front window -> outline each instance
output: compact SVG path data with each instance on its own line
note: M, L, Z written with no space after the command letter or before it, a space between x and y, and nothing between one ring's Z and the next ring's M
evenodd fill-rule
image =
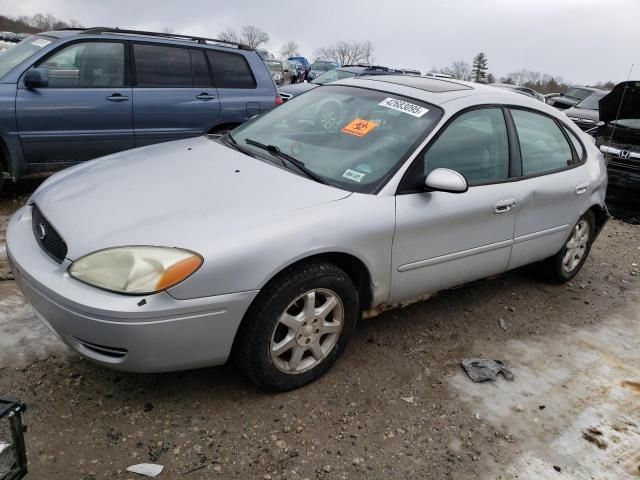
M440 116L440 110L435 106L395 94L344 86L327 86L317 88L291 100L266 114L233 130L232 137L241 149L269 160L278 165L282 165L284 160L274 153L275 148L298 161L323 182L351 191L371 193L384 183L417 144L434 126ZM255 142L271 147L272 153L256 146Z
M333 62L325 61L317 61L312 64L312 65L311 69L317 71L323 71L325 72L330 70L336 68L337 65Z
M599 110L599 100L604 97L607 93L594 93L587 97L575 105L575 108L578 108L592 110Z
M573 87L575 88L569 88L565 94L565 96L566 96L582 100L583 99L592 94L593 92L590 90L579 88Z
M1 78L19 64L26 60L38 51L52 42L52 40L42 36L31 36L5 52L0 57L0 78Z
M334 69L326 72L321 75L311 82L312 83L323 85L339 80L350 78L356 76L356 74L351 72L340 70Z

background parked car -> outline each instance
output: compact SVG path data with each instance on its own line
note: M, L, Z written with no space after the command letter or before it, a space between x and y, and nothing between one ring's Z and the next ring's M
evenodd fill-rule
M437 78L444 79L452 79L452 76L450 75L434 72L430 72L425 74L425 77Z
M571 87L565 92L553 97L547 97L546 103L562 110L569 108L573 106L593 93L602 90L592 87Z
M53 31L30 37L0 56L0 135L4 146L1 167L15 179L29 173L53 170L96 157L139 146L227 130L281 103L269 71L264 62L255 51L243 45L185 36L125 30L94 28L94 29Z
M302 80L306 80L307 76L311 69L311 64L307 58L302 56L293 56L288 58L288 60L291 60L301 64L303 68L304 72L304 75Z
M422 73L418 70L412 69L400 69L401 72L408 75L416 75L420 76L421 74Z
M604 124L599 126L594 132L596 143L605 155L609 179L608 198L614 204L624 206L624 210L632 212L640 212L640 81L628 81L617 84L613 90L599 101L599 118Z
M327 60L316 60L311 66L310 71L307 76L307 80L310 81L316 78L324 73L328 71L336 68L340 66L339 63Z
M576 105L565 110L565 114L581 128L581 129L586 130L594 127L599 120L599 101L610 92L608 91L600 91L594 93L577 103Z
M545 98L543 95L532 89L527 87L509 84L492 83L491 86L504 89L513 91L518 93L523 94L540 101L545 103Z
M266 64L270 70L273 78L277 86L289 85L296 82L297 78L297 72L295 69L295 64L293 64L287 60L277 59L265 59Z
M306 74L303 64L299 62L291 60L289 60L296 72L296 82L293 83L301 83L305 80Z
M326 72L309 82L278 89L280 95L284 101L320 86L339 80L358 76L371 75L386 75L403 73L400 71L381 66L365 66L355 65L353 66L345 66L330 70Z

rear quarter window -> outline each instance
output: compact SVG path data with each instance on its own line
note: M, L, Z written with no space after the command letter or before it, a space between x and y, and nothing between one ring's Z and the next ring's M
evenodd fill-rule
M215 86L219 88L250 89L255 89L257 84L248 62L242 54L233 53L214 50L208 50L207 54L212 68Z

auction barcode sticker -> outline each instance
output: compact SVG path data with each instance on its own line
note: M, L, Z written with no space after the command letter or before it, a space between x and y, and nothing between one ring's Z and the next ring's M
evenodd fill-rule
M408 102L389 97L384 100L378 104L378 105L406 113L415 117L421 117L429 111L429 110L418 105L413 104Z

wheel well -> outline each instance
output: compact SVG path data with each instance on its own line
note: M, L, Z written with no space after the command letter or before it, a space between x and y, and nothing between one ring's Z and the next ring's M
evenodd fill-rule
M0 139L0 175L2 175L2 172L11 173L10 159L7 146L3 139Z
M371 281L370 273L364 263L359 259L352 255L340 252L333 252L319 254L299 260L276 274L270 281L276 278L284 272L297 267L298 265L315 261L325 261L333 264L342 269L350 278L353 282L358 292L360 303L360 309L363 310L370 308L372 300Z
M598 234L605 224L609 216L607 209L599 205L594 205L588 210L593 213L595 218L596 224L596 231Z
M217 125L209 130L208 134L214 134L218 132L226 130L230 130L240 125L240 123L224 123L226 124L221 124Z

